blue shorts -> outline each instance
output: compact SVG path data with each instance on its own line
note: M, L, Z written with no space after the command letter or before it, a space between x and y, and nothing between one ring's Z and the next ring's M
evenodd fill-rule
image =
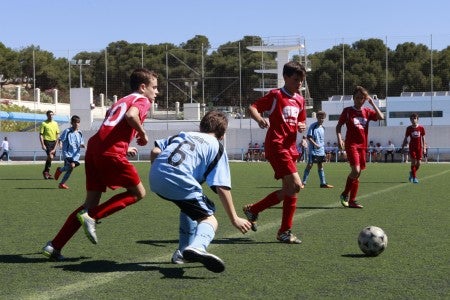
M68 157L64 159L64 164L67 165L71 165L73 162L75 165L75 167L77 167L81 164L77 161L74 161L72 157Z
M214 202L205 195L203 195L201 199L180 200L176 200L168 199L159 195L162 198L170 201L176 205L180 208L182 212L189 216L192 220L196 220L196 221L204 219L214 214L216 210Z

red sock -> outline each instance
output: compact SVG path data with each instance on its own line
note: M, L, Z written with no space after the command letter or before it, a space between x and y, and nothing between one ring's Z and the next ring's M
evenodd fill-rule
M417 170L416 166L412 166L411 169L412 177L415 178L416 178L416 174Z
M66 221L52 241L54 248L61 250L65 245L72 237L77 231L80 227L81 225L76 216L78 212L84 208L85 207L81 206L78 208L69 215Z
M114 196L105 202L89 210L89 216L97 220L104 218L124 208L137 202L136 197L132 193L127 191L128 192L121 193Z
M356 196L358 191L359 185L359 179L357 178L355 179L353 179L352 186L350 191L349 202L354 202L356 200Z
M283 206L282 219L281 226L279 230L279 233L283 232L292 228L293 222L293 218L296 210L297 196L295 195L293 196L286 196L284 197Z
M257 214L262 211L277 204L281 202L283 200L278 199L277 195L278 191L275 191L268 195L264 198L258 202L254 204L252 204L251 209L250 211L255 214Z
M347 196L347 194L348 196L351 190L354 178L352 178L349 176L348 175L346 183L345 188L342 194Z

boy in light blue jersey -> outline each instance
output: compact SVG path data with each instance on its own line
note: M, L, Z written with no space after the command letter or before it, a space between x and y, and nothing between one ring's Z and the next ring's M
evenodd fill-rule
M79 166L81 164L79 163L81 148L85 147L84 139L82 133L79 129L80 119L77 115L71 116L71 127L64 130L58 140L62 151L64 162L64 167L58 167L54 175L55 180L58 180L62 173L65 172L63 177L59 184L59 189L68 189L69 187L65 184L69 178L74 168Z
M180 208L180 217L179 246L172 258L173 263L180 264L187 262L200 262L209 270L216 273L223 272L225 268L223 261L218 257L207 252L206 249L214 238L218 223L214 215L215 205L203 192L201 184L205 181L219 197L232 224L244 234L251 228L251 223L245 219L238 217L234 207L231 192L231 181L227 155L221 143L228 125L227 117L222 113L217 111L210 111L202 119L200 123L200 132L182 132L169 138L157 140L151 154L152 165L149 174L149 181L151 190L164 199L172 202Z
M318 167L318 173L320 181L320 188L333 188L333 186L326 183L325 175L322 163L326 161L325 144L325 130L323 126L323 123L326 117L326 113L323 111L319 111L316 115L317 121L311 124L308 130L307 134L307 138L309 143L308 147L309 151L308 163L304 171L302 183L306 185L311 169L314 163L317 163Z

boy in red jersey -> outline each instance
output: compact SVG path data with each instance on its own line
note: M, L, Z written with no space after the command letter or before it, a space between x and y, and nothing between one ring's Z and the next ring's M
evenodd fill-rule
M409 181L417 184L419 182L416 175L418 169L419 169L423 153L424 153L425 139L425 130L423 126L418 124L418 120L419 118L418 114L414 113L410 115L411 125L406 128L405 137L402 146L402 152L404 147L408 144L408 137L409 139L409 152L411 163L411 170L409 174Z
M281 243L298 244L302 242L291 232L297 201L297 196L303 184L297 171L296 161L299 155L296 145L297 132L303 132L306 128L306 111L304 98L300 95L299 91L306 76L306 70L300 63L292 61L285 64L283 69L284 87L272 90L264 96L255 101L249 108L250 115L258 124L260 128L268 128L265 140L265 156L270 163L275 173L275 180L282 179L282 188L268 195L257 203L245 205L243 209L246 216L252 224L252 230L256 231L256 221L260 212L283 201L283 206L281 226L278 231L277 238ZM268 112L269 122L263 117L262 112Z
M89 139L85 160L86 186L87 193L85 202L69 215L65 223L53 240L48 242L43 249L43 254L52 259L62 260L61 250L64 246L82 225L87 236L92 243L97 244L96 227L96 221L112 214L142 199L145 195L146 191L135 168L127 159L127 155L134 156L137 152L136 147L128 147L134 136L138 145L143 146L148 143L148 137L142 124L145 119L153 101L158 93L157 86L157 74L146 69L135 69L130 76L130 86L133 93L122 98L109 109L103 122L97 133ZM99 205L101 195L106 191L107 187L114 189L123 187L127 190L116 195Z
M354 90L353 95L354 106L345 108L341 114L336 127L338 146L341 149L345 149L348 161L351 167L351 171L347 178L345 189L340 196L341 203L344 207L357 208L363 208L363 206L357 203L356 198L359 186L359 179L362 170L366 169L366 155L369 121L384 120L384 115L376 105L366 89L358 85ZM340 130L345 123L347 130L346 132L345 143ZM362 106L367 101L374 109Z

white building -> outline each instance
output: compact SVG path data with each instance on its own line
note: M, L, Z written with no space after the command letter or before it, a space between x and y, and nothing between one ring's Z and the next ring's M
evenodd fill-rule
M385 114L385 121L377 124L383 126L405 126L410 124L409 115L416 112L419 116L419 123L426 126L441 125L450 125L450 91L440 91L438 92L413 92L403 93L398 97L389 97L386 99L376 99L376 103ZM322 110L327 113L327 126L336 126L338 118L344 107L353 105L352 95L345 95L343 96L332 96L326 101L322 101Z

